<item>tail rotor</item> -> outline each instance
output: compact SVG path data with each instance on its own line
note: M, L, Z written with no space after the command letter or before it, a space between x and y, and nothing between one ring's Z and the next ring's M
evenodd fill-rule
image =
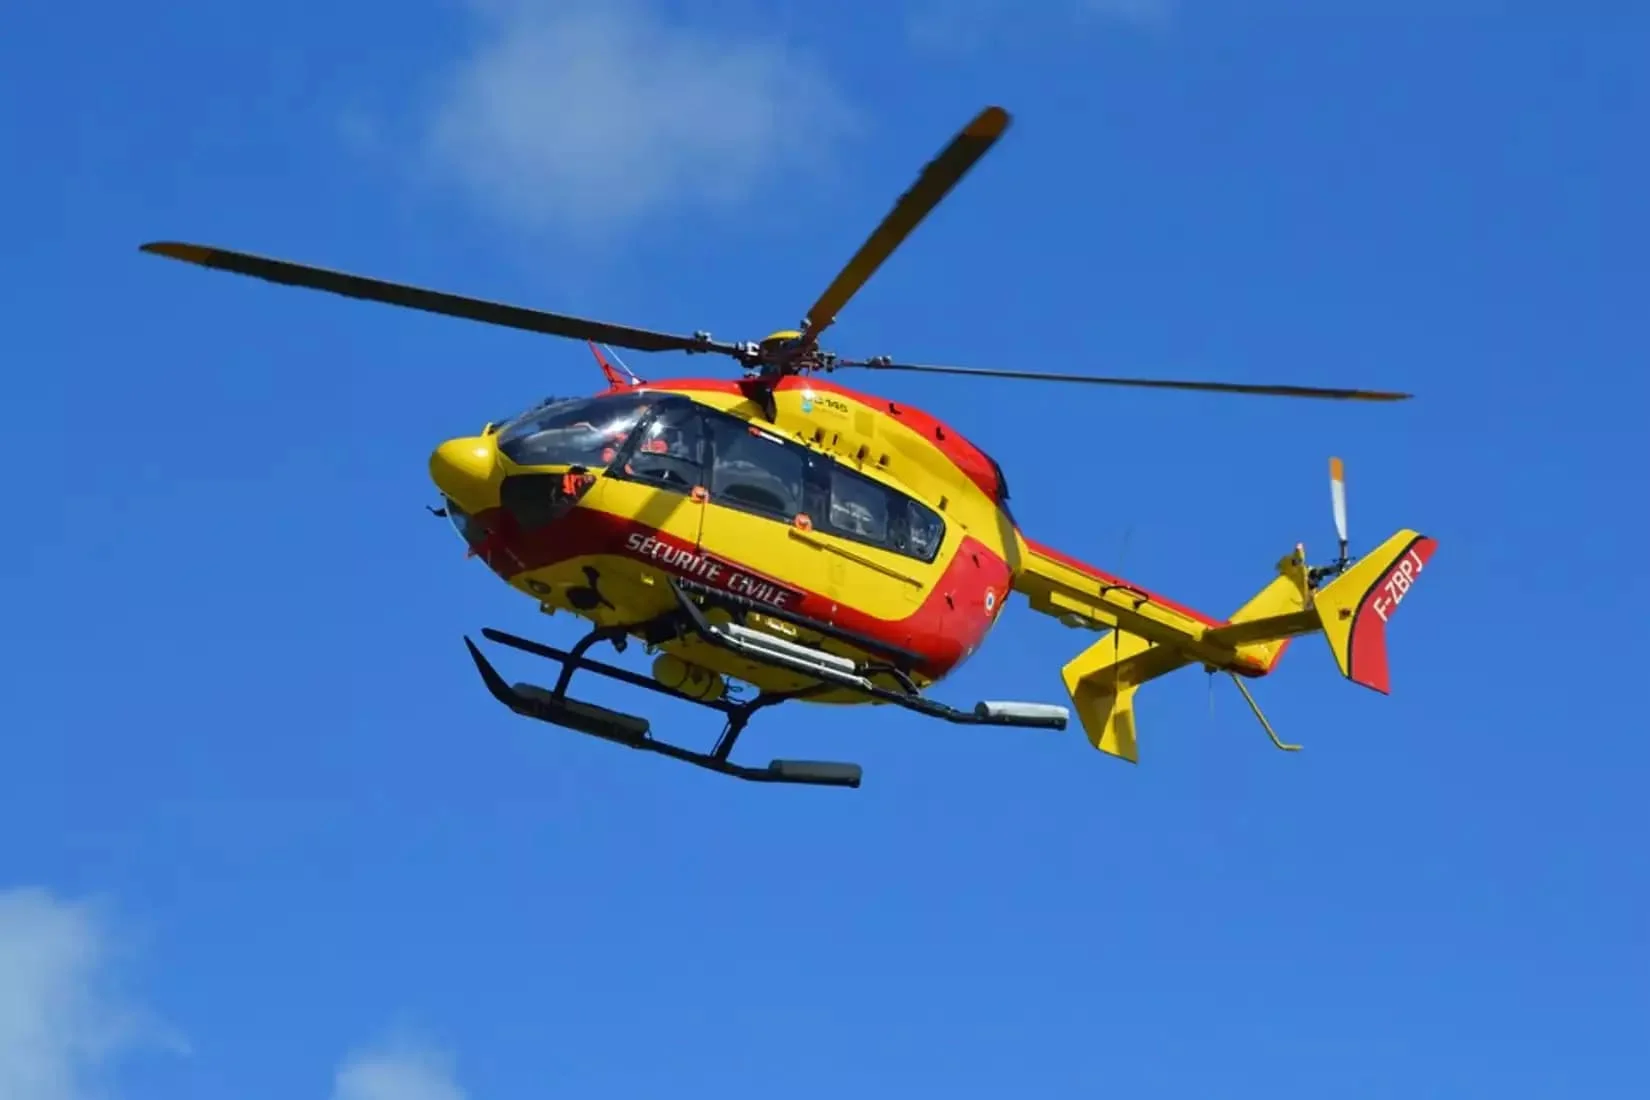
M1352 565L1349 549L1346 490L1344 464L1340 457L1330 457L1330 484L1333 515L1338 542L1338 555L1335 561L1327 565L1311 567L1308 571L1308 579L1311 587L1315 589L1329 580L1345 572Z

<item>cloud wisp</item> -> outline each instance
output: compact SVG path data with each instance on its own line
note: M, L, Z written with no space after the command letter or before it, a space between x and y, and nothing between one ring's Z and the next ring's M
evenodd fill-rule
M105 1097L105 1080L120 1059L146 1048L168 1048L181 1053L182 1043L117 993L113 979L109 929L92 906L65 901L38 887L0 891L0 1097L34 1100L88 1100Z
M852 126L852 114L821 64L782 39L744 31L708 29L671 20L636 0L493 0L472 5L483 30L473 49L446 73L424 137L433 164L490 214L519 228L601 236L654 215L713 211L743 201L766 184L813 163Z
M126 1059L148 1051L187 1055L188 1045L147 1010L121 993L116 978L117 937L98 906L64 899L43 888L23 887L0 891L0 1098L22 1100L113 1100L120 1095L117 1072ZM455 1075L454 1058L434 1045L403 1039L360 1048L343 1061L334 1074L331 1100L468 1100Z
M466 1100L466 1095L456 1080L453 1059L445 1052L428 1046L399 1041L359 1051L348 1058L336 1072L331 1100Z

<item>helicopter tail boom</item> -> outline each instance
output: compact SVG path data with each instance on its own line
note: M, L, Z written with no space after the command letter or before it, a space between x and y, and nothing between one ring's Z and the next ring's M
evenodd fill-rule
M1241 680L1269 674L1293 638L1322 630L1343 676L1383 694L1389 690L1385 626L1436 548L1434 539L1403 529L1319 588L1299 546L1277 564L1277 577L1222 623L1028 541L1024 570L1015 583L1035 609L1071 625L1102 629L1108 632L1062 668L1062 677L1087 738L1100 751L1136 763L1138 758L1133 702L1138 686L1193 663L1230 674L1274 742L1281 749L1299 748L1280 742Z

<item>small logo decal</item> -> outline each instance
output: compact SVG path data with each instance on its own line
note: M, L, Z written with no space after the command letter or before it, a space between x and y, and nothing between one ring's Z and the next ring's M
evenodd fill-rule
M802 390L800 406L804 414L812 414L816 409L821 413L840 418L849 417L852 413L851 407L844 399L828 394L810 389Z
M996 594L993 589L988 588L985 593L984 600L984 606L988 613L994 611L996 604Z

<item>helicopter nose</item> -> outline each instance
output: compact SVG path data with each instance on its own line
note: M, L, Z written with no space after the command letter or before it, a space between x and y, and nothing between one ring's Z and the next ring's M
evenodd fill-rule
M441 444L431 455L429 464L431 477L438 489L467 513L473 515L499 506L499 474L496 442L490 435L452 439Z

